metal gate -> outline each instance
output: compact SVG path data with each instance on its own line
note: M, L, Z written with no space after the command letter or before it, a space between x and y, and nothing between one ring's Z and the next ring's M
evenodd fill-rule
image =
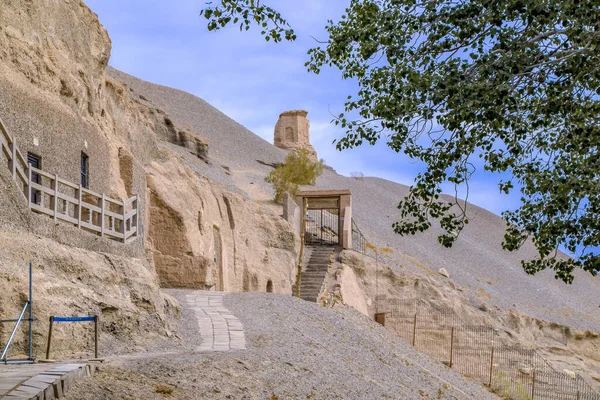
M307 244L320 245L336 245L340 244L340 212L339 208L330 208L326 209L308 209L305 218L305 241Z

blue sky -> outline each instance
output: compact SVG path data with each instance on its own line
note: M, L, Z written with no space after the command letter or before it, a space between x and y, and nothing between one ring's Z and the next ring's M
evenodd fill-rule
M355 83L342 80L338 70L323 70L320 75L309 74L303 64L308 60L307 50L317 44L311 36L322 41L326 39L324 28L328 19L338 20L350 0L314 0L292 1L272 0L269 4L280 11L297 32L298 40L292 43L268 43L260 36L258 28L242 34L234 27L216 32L207 32L205 19L198 15L206 0L179 0L170 2L162 0L85 0L108 31L113 42L113 49L110 64L116 68L145 80L187 91L205 100L268 141L272 142L274 126L280 112L291 109L307 109L311 123L311 140L320 157L340 173L346 175L356 171L410 185L420 166L387 148L383 142L373 146L365 145L356 149L337 152L331 142L343 135L343 130L331 124L332 114L342 113L344 100L356 91ZM501 195L496 184L500 177L484 173L475 176L470 185L469 201L496 213L518 205L518 197Z

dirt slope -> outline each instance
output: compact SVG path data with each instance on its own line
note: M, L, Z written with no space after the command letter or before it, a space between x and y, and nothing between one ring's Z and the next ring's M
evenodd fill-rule
M174 389L169 398L176 399L366 399L496 399L484 388L442 365L414 351L407 343L393 336L384 328L375 324L351 308L339 305L335 309L325 308L289 296L253 293L238 293L225 296L225 306L243 321L248 350L227 352L152 354L142 357L112 360L100 367L100 372L94 378L79 382L67 394L67 400L84 398L97 399L162 399L158 385L167 385Z

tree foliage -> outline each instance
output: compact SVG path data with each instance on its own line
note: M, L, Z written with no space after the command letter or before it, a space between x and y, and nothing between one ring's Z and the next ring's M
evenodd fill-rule
M392 149L426 164L425 171L417 175L408 196L399 203L402 220L394 224L395 231L402 235L425 231L435 222L446 232L438 237L442 245L450 247L468 220L466 199L449 202L439 197L446 182L466 189L476 167L509 177L498 181L499 192L508 194L520 190L521 203L518 209L501 213L508 223L503 243L505 249L516 251L531 237L540 257L522 262L525 272L532 274L547 268L554 269L556 278L572 283L574 268L581 268L595 275L600 268L600 155L600 8L596 0L506 0L501 2L485 0L352 0L339 22L329 21L326 27L329 37L324 44L309 51L308 70L317 73L326 65L340 69L343 78L357 80L359 92L347 98L344 112L333 121L347 130L345 136L336 143L339 150L384 139ZM269 35L291 31L280 15L260 13L259 2L228 0L221 4L236 4L235 14L250 10ZM578 256L569 260L557 256L557 248L564 248ZM212 16L205 13L211 29L218 29ZM286 38L293 38L294 33L285 33Z
M274 201L281 202L285 193L289 193L293 197L297 192L300 185L315 185L318 177L322 174L323 168L323 161L312 161L307 150L302 148L290 153L286 157L285 162L274 169L265 177L265 181L272 184L275 190L275 194Z

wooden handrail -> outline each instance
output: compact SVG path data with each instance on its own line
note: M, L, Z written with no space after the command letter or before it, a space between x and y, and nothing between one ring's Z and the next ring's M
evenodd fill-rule
M23 194L27 200L29 209L36 212L50 216L56 223L60 220L99 234L105 236L125 242L133 236L137 236L138 197L134 196L124 201L114 199L63 179L32 166L19 150L14 139L9 133L1 119L0 120L0 157L5 154L9 162L9 167L14 179L21 183L24 189ZM50 187L32 181L32 173L50 179ZM75 196L60 192L60 184L75 191ZM92 204L85 200L83 194L90 196L98 200L98 204ZM39 204L33 202L32 192L38 192ZM119 212L111 211L111 205L119 207ZM132 210L126 211L127 206L136 203ZM116 221L121 221L118 232ZM74 208L74 217L71 212L71 204ZM44 198L49 198L50 202L46 203ZM82 216L82 212L86 213L85 219ZM92 216L97 215L96 219Z

